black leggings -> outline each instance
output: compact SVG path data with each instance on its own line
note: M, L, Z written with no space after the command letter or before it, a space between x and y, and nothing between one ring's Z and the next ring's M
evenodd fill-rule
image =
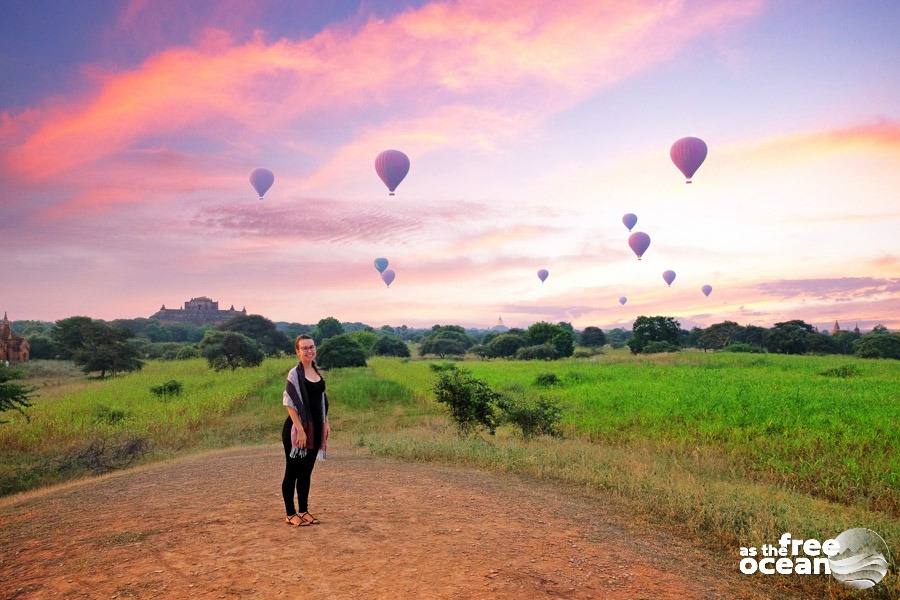
M290 437L292 425L292 420L288 417L283 425L282 438L286 461L285 473L282 485L282 490L287 516L308 511L308 498L312 471L315 465L318 449L308 449L305 458L289 458L292 446ZM298 498L298 510L294 511L294 492L295 486Z

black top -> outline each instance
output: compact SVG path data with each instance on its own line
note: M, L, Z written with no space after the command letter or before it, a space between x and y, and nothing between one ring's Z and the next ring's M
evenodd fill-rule
M325 384L324 379L314 382L309 381L304 375L304 383L307 393L309 414L313 427L314 448L320 448L322 445L322 435L324 424L324 419L322 411L322 395L325 390Z

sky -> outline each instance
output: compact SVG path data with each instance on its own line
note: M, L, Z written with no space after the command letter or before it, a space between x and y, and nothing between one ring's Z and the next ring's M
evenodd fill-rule
M574 326L629 327L637 315L673 315L687 328L728 320L763 326L800 318L819 327L900 326L900 3L876 1L530 1L457 2L199 0L195 2L7 0L0 28L0 239L5 246L0 306L13 319L55 320L78 314L105 319L144 317L202 295L274 320L310 323L331 315L343 321L426 327L436 324L527 326L538 320L573 322ZM671 144L685 135L703 138L710 152L689 186L668 157ZM402 150L412 160L409 174L391 197L373 169L376 155L384 149ZM623 215L633 212L652 243L640 262L628 247ZM272 169L276 182L260 201L248 181L256 167ZM372 264L382 255L397 277L388 288ZM670 288L661 279L666 268L678 273ZM543 267L551 274L542 284L535 273Z

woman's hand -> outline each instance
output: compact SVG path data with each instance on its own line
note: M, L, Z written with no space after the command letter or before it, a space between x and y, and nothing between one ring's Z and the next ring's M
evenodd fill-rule
M298 444L300 448L306 447L307 442L307 438L304 430L301 425L300 427L297 427L298 433Z
M324 426L324 431L323 429L324 436L323 440L327 441L329 437L330 431L330 426L327 420L326 419Z

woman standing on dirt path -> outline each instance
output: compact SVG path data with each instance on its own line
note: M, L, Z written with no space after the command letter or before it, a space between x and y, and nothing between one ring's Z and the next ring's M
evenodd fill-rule
M289 414L282 428L282 439L286 461L282 490L286 512L285 522L293 526L307 526L320 523L318 519L308 512L308 498L312 471L320 449L325 450L330 431L328 416L328 400L325 391L325 383L315 362L316 348L314 339L307 335L300 335L295 340L295 351L299 360L298 364L289 371L283 396L283 403ZM295 486L298 498L298 508L294 509L294 492Z

